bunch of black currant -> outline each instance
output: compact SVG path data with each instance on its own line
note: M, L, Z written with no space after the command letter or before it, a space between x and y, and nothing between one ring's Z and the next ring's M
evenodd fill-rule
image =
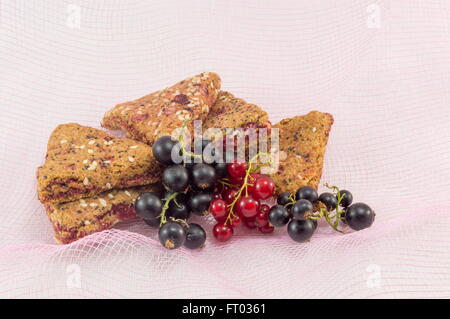
M301 242L309 240L312 236L317 227L317 219L324 218L331 227L337 231L342 232L339 228L339 223L342 221L354 230L360 230L370 227L374 221L375 215L374 211L367 205L363 203L353 203L353 195L347 190L340 190L335 186L331 186L325 185L334 192L325 192L319 195L314 188L307 186L299 188L295 195L288 192L280 193L277 198L277 204L270 209L268 217L271 224L276 227L281 227L287 225L287 230L289 235L294 241Z
M200 216L207 215L210 204L213 199L212 192L218 179L226 173L226 163L209 164L205 163L205 148L212 143L208 140L199 140L202 145L194 145L194 150L201 150L201 154L192 153L190 149L186 150L185 146L181 141L177 141L168 136L162 136L155 141L152 149L155 159L165 166L162 175L162 183L166 191L161 197L154 193L142 193L135 202L136 213L150 226L159 227L159 239L164 248L175 249L184 246L190 249L200 248L204 245L206 238L206 233L200 225L187 222L192 213ZM215 150L212 146L208 150Z

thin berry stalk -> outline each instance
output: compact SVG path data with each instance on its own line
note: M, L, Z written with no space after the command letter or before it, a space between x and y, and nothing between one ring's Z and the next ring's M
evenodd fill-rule
M257 153L249 162L249 164L244 177L243 182L243 183L239 189L236 193L235 198L232 203L228 204L229 211L228 215L225 221L225 225L226 224L232 225L233 219L235 216L233 209L235 205L239 199L244 189L245 189L246 196L248 196L248 179L252 170L252 162L253 162L259 157L265 155L267 155L271 157L271 155L267 153Z
M165 215L170 203L170 201L175 200L176 202L175 197L180 193L176 192L165 198L164 199L164 204L162 208L161 214L157 217L160 217L160 226L161 226L167 222L167 219Z

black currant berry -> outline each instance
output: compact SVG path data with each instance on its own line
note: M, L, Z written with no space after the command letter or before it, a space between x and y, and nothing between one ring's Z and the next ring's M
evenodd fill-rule
M353 196L351 192L347 190L341 190L338 192L342 195L344 195L340 203L340 206L345 207L347 207L351 205L353 201Z
M190 216L190 210L188 204L187 205L188 200L188 196L184 193L177 193L177 195L173 198L171 200L169 204L168 208L166 212L166 217L172 217L176 219L182 219L187 220ZM167 200L168 198L173 196L174 192L166 191L163 196L163 201Z
M216 172L218 178L223 178L227 176L228 172L227 173L227 168L228 164L226 163L215 163L217 164L213 164L214 168L215 168Z
M291 193L287 192L283 192L279 194L277 198L277 203L280 205L284 205L282 206L289 204L291 201Z
M329 212L330 212L336 209L337 205L337 199L335 195L331 193L327 192L323 192L319 197L319 201L323 203L326 207Z
M135 202L135 209L138 216L144 219L156 219L161 213L163 204L159 197L154 193L150 192L146 192L139 195Z
M271 224L276 227L281 227L285 225L289 222L290 218L290 215L288 211L284 206L280 205L276 205L272 207L271 208L268 215L268 219Z
M347 224L345 218L346 218L345 215L346 217L346 212L348 208L347 206L346 209L345 207L341 213L340 217L340 221L344 223L345 224Z
M303 220L293 220L288 224L287 228L289 236L295 241L298 242L303 242L309 240L312 236L316 228L313 221L310 219L305 219Z
M162 178L162 182L166 189L170 191L177 192L181 192L185 190L189 183L189 175L187 169L181 165L173 165L164 169Z
M176 193L178 194L174 197L176 198L172 198L172 201L176 200L177 202L181 202L183 203L187 202L188 198L187 194L185 193ZM163 195L163 196L162 200L166 200L174 194L176 192L168 191L166 190Z
M172 157L172 151L173 147L177 144L177 141L175 141L169 136L162 136L157 139L153 145L152 150L153 150L153 154L156 160L160 163L164 165L168 165L173 164Z
M175 219L181 219L185 220L189 219L190 215L190 210L186 202L180 202L172 200L169 204L169 207L166 213L166 217L171 217Z
M311 213L313 210L313 206L311 202L305 199L300 199L291 207L290 212L292 214L293 218L298 220L305 219L305 213Z
M193 158L192 157L190 158L185 158L187 159L183 160L182 165L187 169L189 174L190 174L192 169L196 163L195 163Z
M192 191L196 193L198 192L202 192L211 193L214 191L215 187L215 185L214 185L211 187L204 189L199 188L199 187L194 184L192 184L191 187L192 187Z
M213 187L216 181L217 177L216 172L212 165L201 163L197 164L195 164L191 171L192 177L192 183L199 189L207 189Z
M148 225L152 227L159 227L160 223L160 220L157 218L151 218L149 219L144 219L144 222Z
M345 216L346 223L354 230L361 230L370 227L374 221L375 215L373 211L369 206L364 203L355 203L350 206L346 209Z
M190 223L188 226L186 233L186 239L184 243L184 246L190 249L195 249L203 247L204 244L206 240L206 233L204 229L199 225L194 223Z
M213 199L213 195L210 193L202 192L198 192L200 193L193 193L190 197L188 203L192 213L193 213L200 216L204 216L208 214L209 207L210 203Z
M317 191L313 188L309 186L306 186L299 188L296 193L296 200L305 199L309 201L314 204L318 199L318 195Z
M165 248L170 249L174 249L178 248L184 244L186 237L186 232L183 226L179 222L167 221L159 230L159 239L161 243Z

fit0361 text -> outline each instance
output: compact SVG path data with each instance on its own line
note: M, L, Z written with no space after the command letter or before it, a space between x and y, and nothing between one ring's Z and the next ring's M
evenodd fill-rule
M227 304L226 306L226 310L227 314L264 314L265 312L265 304L240 304L236 303L234 304Z

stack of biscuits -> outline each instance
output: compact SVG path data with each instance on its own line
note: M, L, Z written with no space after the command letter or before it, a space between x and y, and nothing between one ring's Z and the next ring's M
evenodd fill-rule
M221 90L221 79L216 73L205 72L184 80L172 86L132 101L117 105L105 114L101 124L105 129L125 131L127 138L118 138L105 131L72 123L60 125L53 131L49 139L44 164L37 169L38 198L44 206L53 227L56 242L67 244L90 234L110 228L119 222L135 218L134 202L140 193L147 191L161 192L159 183L162 170L152 154L152 145L158 137L171 134L173 130L184 126L192 132L194 120L203 120L203 130L210 128L271 128L267 113L256 105L250 104L228 92ZM330 114L313 111L305 115L286 119L273 126L280 130L280 150L285 155L279 166L279 171L271 175L276 184L277 192L292 191L307 185L317 188L321 177L324 153L333 119Z

